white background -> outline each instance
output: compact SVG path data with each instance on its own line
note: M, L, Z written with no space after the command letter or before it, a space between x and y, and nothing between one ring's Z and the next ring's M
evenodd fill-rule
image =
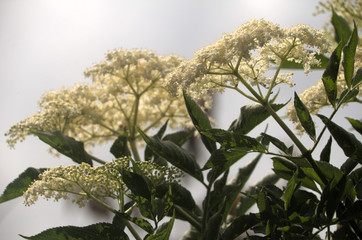
M190 59L196 50L215 41L225 32L231 32L245 21L262 18L278 23L283 27L303 23L320 28L329 17L328 15L313 16L318 0L299 1L295 0L225 0L221 1L209 0L136 0L132 1L112 0L0 0L0 195L10 182L28 167L50 167L71 164L70 160L63 158L58 159L48 154L46 145L33 137L28 137L25 142L18 143L15 150L8 147L4 133L14 124L24 119L37 111L37 101L44 92L66 86L71 87L74 83L91 81L83 77L83 71L94 63L103 60L104 53L115 48L146 48L161 54L175 53ZM68 225L83 226L102 221L111 221L111 216L94 217L86 208L80 209L76 206L64 201L57 202L41 200L31 207L26 207L22 204L23 198L18 199L0 204L0 239L14 240L20 238L17 234L31 236L51 227ZM237 117L241 106L248 102L235 94L228 92L216 101L214 113L219 127L227 128L232 120ZM315 84L321 74L318 70L306 76L299 70L295 76L298 93L305 87ZM267 158L259 165L257 174L250 180L251 184L271 170L271 161ZM173 239L178 239L188 225L178 222L173 234ZM96 153L107 159L112 159L107 149L97 149ZM269 134L278 134L281 130L271 124ZM196 199L200 200L197 193L200 186L194 185L192 189ZM293 95L285 95L282 89L281 95L284 100Z

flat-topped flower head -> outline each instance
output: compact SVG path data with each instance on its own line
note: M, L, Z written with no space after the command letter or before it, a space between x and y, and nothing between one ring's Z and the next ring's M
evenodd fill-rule
M34 131L41 131L50 132L59 131L66 135L83 142L88 146L114 140L126 131L133 134L132 139L137 137L136 127L140 127L146 132L150 129L159 127L168 119L170 128L191 125L182 97L172 97L163 86L166 75L175 69L183 59L175 55L158 55L148 50L138 49L129 50L125 49L117 49L106 54L105 60L86 70L85 75L94 81L90 84L79 84L72 88L62 88L58 90L48 92L43 95L39 103L40 110L35 114L15 125L6 133L9 145L13 147L17 141L22 141L29 134Z
M274 66L278 66L282 60L288 60L302 63L306 73L310 70L310 65L319 64L319 62L315 57L315 52L307 51L313 49L323 54L329 50L329 43L324 37L323 33L306 25L300 25L290 28L282 28L278 25L262 19L247 22L242 25L232 33L228 33L211 45L207 46L196 52L193 59L183 62L168 76L166 86L173 95L180 95L180 89L184 89L192 95L199 96L208 91L216 92L221 91L227 87L237 86L239 82L240 77L244 79L251 85L259 85L267 88L272 84L286 83L292 85L290 79L292 74L287 72L280 75L277 74L276 78L269 77L265 74Z
M56 202L60 199L72 199L73 202L81 207L85 205L87 201L93 198L103 201L107 198L120 199L123 194L130 192L123 182L121 174L122 170L133 171L129 164L130 161L128 157L124 157L116 159L112 162L99 166L93 167L86 163L78 165L62 166L48 169L40 175L40 180L35 181L24 194L24 203L27 205L33 205L38 199L40 195L47 199L53 198ZM151 181L156 186L165 183L173 183L178 181L184 175L178 168L171 166L172 167L160 166L150 161L137 163L139 168Z

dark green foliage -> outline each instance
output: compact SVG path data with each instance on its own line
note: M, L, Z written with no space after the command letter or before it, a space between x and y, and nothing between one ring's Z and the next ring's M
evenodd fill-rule
M203 131L211 129L211 124L209 120L208 116L198 105L195 101L190 98L186 92L183 92L183 94L185 101L186 108L195 127L200 133ZM205 137L201 134L201 138L205 146L210 153L211 153L216 150L216 143L210 139Z
M131 154L127 144L128 141L127 134L123 134L125 135L120 135L115 141L111 147L110 152L117 158L119 158L125 156L130 156Z
M0 203L22 196L23 194L29 187L34 181L39 179L39 174L40 174L47 169L38 169L30 167L31 168L28 168L22 173L12 182L8 184L3 193L0 197Z
M203 176L201 172L200 168L195 159L193 155L188 152L174 143L170 141L163 141L155 137L149 137L140 130L139 131L144 140L153 152L159 156L163 158L173 165L188 173L192 176L201 181L203 180Z
M109 223L99 223L84 227L79 227L71 226L52 228L44 231L36 235L30 237L26 237L21 235L20 236L26 239L35 240L47 240L51 239L58 240L77 240L81 239L94 240L128 240L129 238L123 231L123 230Z
M38 136L40 140L44 142L56 150L60 153L70 158L75 162L80 163L84 162L89 164L92 165L92 161L87 153L84 148L84 144L83 143L78 141L73 138L63 135L61 132L57 131L55 132L33 132L34 135Z
M326 117L322 115L318 115L322 120L327 127L333 137L344 152L346 156L350 157L362 164L362 143L351 133L346 130L340 126L331 121Z
M315 130L315 126L310 114L307 108L304 104L299 98L297 94L295 92L294 97L294 106L296 110L297 115L301 124L305 130L308 135L314 140L315 140L316 134Z
M242 134L246 134L250 132L253 128L257 126L265 120L270 116L270 113L260 104L251 104L253 105L249 105L243 106L240 110L240 114L238 119L234 120L230 127L229 128L230 131L237 132ZM287 104L270 104L270 105L274 110L276 112L285 106Z

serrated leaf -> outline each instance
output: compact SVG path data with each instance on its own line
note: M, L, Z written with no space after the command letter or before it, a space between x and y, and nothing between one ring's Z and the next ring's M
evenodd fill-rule
M275 146L284 152L284 153L289 154L290 154L289 149L283 142L276 138L265 133L261 133L261 134L263 137L264 138L269 142L273 143L274 147Z
M207 113L204 112L195 101L190 98L188 94L184 91L183 94L185 102L186 107L190 117L196 129L201 133L201 132L206 130L211 129L211 124L209 119ZM201 139L208 151L211 153L217 149L216 144L215 142L210 139L205 137L201 134Z
M119 158L126 156L130 156L131 154L131 153L128 147L127 142L128 139L127 134L123 134L125 135L121 135L115 140L110 149L111 154L112 153L114 157Z
M361 134L362 134L362 121L356 119L352 119L352 118L347 117L345 118L349 121L353 128Z
M253 128L257 126L265 120L270 116L270 114L265 108L265 107L260 104L253 104L244 106L240 109L240 114L238 119L234 121L230 127L229 128L230 131L237 132L242 134L246 134L250 132ZM271 108L276 112L285 106L287 104L270 104Z
M138 129L139 133L154 153L163 158L167 160L168 162L184 171L197 179L202 182L203 180L203 176L199 166L196 161L193 155L188 152L174 143L170 141L163 141L155 137L148 137L145 133Z
M348 87L351 87L352 79L354 71L354 61L356 50L358 43L358 34L356 25L354 22L354 28L352 33L350 36L348 41L346 45L343 49L343 53L344 53L342 64L344 69L344 74L346 83Z
M320 157L320 161L326 162L330 162L331 147L332 143L332 137L330 137L326 145L321 152Z
M133 194L137 196L141 196L145 198L149 201L151 201L151 191L150 187L147 182L142 175L122 169L121 173L122 175L122 179L126 185L132 192Z
M302 126L310 137L313 139L311 140L315 140L316 135L315 130L315 126L308 109L300 99L296 92L294 94L294 107L295 107L298 118Z
M335 39L337 43L342 42L343 47L347 42L350 36L352 31L351 31L348 23L344 18L340 16L332 9L332 25L334 26L335 32Z
M336 48L332 53L329 63L322 76L322 79L327 97L332 106L335 106L335 104L337 96L337 85L336 83L339 70L339 67L341 59L341 54L343 46L344 45L340 42Z
M250 213L252 214L246 215L242 215L234 219L230 225L226 228L223 234L221 239L234 239L236 238L243 233L250 229L254 226L260 223L260 219L258 218L256 214Z
M247 136L244 135L237 132L233 132L220 129L212 129L204 131L201 133L203 134L209 138L212 139L220 144L224 150L226 150L236 148L240 148L251 151L264 152L265 152L264 146L261 144L254 138Z
M98 239L107 240L129 240L128 236L124 233L122 229L118 228L113 225L109 223L99 223L83 227L69 226L52 228L44 231L36 235L29 237L24 236L20 235L22 237L26 239L35 240L47 240L51 239L62 240L77 240L81 239L88 240L100 240Z
M13 181L9 184L8 184L3 193L0 197L0 203L2 203L15 198L22 196L23 194L30 186L34 181L39 179L39 174L40 174L47 169L44 168L38 169L30 167L31 168L28 168L23 172Z
M84 162L89 164L92 165L92 162L89 156L86 151L85 151L83 142L78 141L73 138L63 135L61 132L58 131L54 132L33 132L31 133L39 137L39 139L49 145L60 153L72 159L75 163L80 163Z
M151 224L146 220L142 218L136 217L132 217L125 213L120 212L116 214L118 214L126 219L131 222L135 224L147 232L151 234L155 231L154 230Z
M362 164L362 143L351 133L347 131L343 128L331 121L326 117L322 115L318 115L326 126L333 137L344 152L346 156L353 158L357 161Z

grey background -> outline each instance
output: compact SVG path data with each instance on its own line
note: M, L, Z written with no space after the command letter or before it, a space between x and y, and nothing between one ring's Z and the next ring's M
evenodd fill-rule
M225 0L221 1L209 0L136 0L132 1L112 0L0 0L0 188L0 194L9 183L28 167L51 167L72 164L69 159L52 157L47 151L47 146L33 137L28 137L25 142L18 143L15 150L8 148L3 134L14 124L24 119L37 111L37 101L44 92L66 86L72 87L74 83L91 81L83 78L83 71L94 63L103 60L104 53L115 48L146 48L161 54L175 53L190 59L196 50L215 41L225 32L230 32L247 20L262 18L278 23L283 27L303 23L320 28L329 17L328 15L313 16L318 0L299 1L295 0ZM57 202L41 200L31 207L26 207L22 204L23 198L0 204L0 238L9 240L20 239L19 233L28 236L36 234L48 228L67 225L83 226L102 221L111 221L111 216L102 216L95 219L95 215L86 210L64 201ZM238 116L239 108L248 101L233 93L227 92L221 97L217 96L214 113L218 127L226 128L232 120ZM307 86L314 85L322 73L316 70L306 77L301 71L297 71L295 78L297 85L295 90L299 92ZM265 158L250 181L252 183L271 170L271 161ZM177 221L177 226L173 232L174 239L178 239L188 225ZM98 147L94 153L106 159L112 159L107 147ZM198 202L201 185L194 184L190 186ZM281 97L284 101L292 96L287 88L282 88ZM269 127L271 135L282 132L271 122ZM256 129L255 134L260 132L264 129Z

